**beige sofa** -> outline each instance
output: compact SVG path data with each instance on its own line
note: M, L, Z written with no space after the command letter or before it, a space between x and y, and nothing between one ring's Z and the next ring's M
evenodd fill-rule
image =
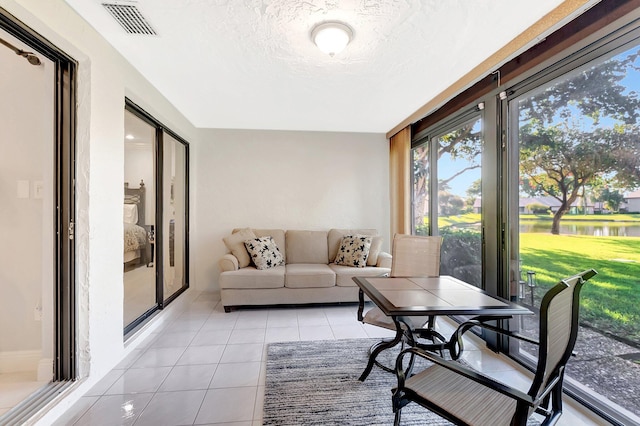
M375 229L332 229L328 231L285 230L277 229L249 229L257 237L271 236L276 244L284 259L284 265L259 270L252 264L242 267L248 261L244 257L242 237L237 233L246 232L248 228L234 230L232 235L224 239L225 243L232 252L225 255L219 260L220 274L219 281L222 302L226 312L230 312L233 307L252 306L313 304L349 302L358 302L358 289L351 277L358 276L376 276L390 273L391 255L381 250L383 241ZM344 235L362 235L373 236L365 267L344 266L334 263ZM230 240L235 240L235 248Z

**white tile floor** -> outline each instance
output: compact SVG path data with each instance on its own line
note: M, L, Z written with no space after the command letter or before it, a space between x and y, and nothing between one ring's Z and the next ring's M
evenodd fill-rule
M200 294L181 315L148 338L102 380L88 392L57 421L56 425L223 425L261 425L265 377L265 347L268 342L354 338L388 337L389 333L378 328L360 324L355 317L356 305L319 308L244 310L225 314L214 294ZM499 378L510 383L524 383L527 377L518 371L517 365L472 343L465 347L465 359L474 366L490 371ZM567 401L559 425L594 425L603 423L589 418L579 407ZM447 327L444 321L438 321L439 326Z

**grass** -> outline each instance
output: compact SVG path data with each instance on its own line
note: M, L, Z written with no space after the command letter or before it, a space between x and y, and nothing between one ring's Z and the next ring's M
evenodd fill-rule
M481 215L474 213L466 213L462 214L453 216L440 216L438 219L438 227L441 229L445 227L457 225L465 225L480 224L481 220Z
M535 271L538 285L534 295L537 305L546 291L560 280L586 269L594 268L599 273L587 283L581 292L581 322L596 328L625 338L640 343L640 238L566 235L553 235L549 233L520 233L520 253L523 264L523 278L526 279L526 271ZM565 215L562 220L563 224L577 223L583 226L605 222L628 223L640 224L640 214L610 214L606 215ZM467 213L459 215L439 218L438 223L440 229L455 226L463 227L480 223L481 214ZM550 221L554 218L550 215L520 215L520 222L525 223ZM527 289L526 300L530 300Z
M538 285L535 294L537 304L545 291L561 279L591 267L600 273L586 283L581 294L581 321L598 329L612 333L636 342L640 342L640 238L624 237L600 237L522 233L520 237L520 252L523 263L523 271L535 271Z

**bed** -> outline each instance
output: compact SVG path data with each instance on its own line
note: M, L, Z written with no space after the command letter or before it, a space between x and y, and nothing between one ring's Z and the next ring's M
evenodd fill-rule
M152 260L147 254L149 246L153 237L148 232L149 227L145 226L145 186L143 181L141 180L138 188L131 188L127 182L125 182L124 204L123 209L124 239L124 265L125 269L145 265L150 266Z

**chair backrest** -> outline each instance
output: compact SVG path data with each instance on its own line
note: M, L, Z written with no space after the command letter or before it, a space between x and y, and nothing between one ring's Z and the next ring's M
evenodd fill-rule
M591 269L561 281L548 291L543 298L540 308L540 321L539 338L540 342L536 372L529 394L536 397L540 395L551 381L555 379L562 371L574 348L578 330L579 302L579 293L584 283L598 273Z
M418 236L402 234L395 234L392 247L392 265L390 275L392 277L406 277L435 276L439 276L440 260L440 251L442 238L438 236Z

